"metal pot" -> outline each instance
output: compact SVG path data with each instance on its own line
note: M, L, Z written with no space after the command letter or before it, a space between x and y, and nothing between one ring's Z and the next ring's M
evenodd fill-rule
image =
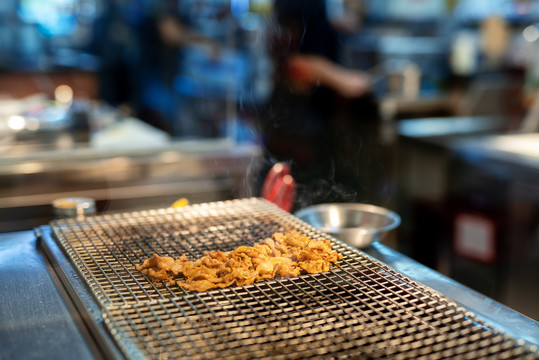
M368 204L352 203L332 203L317 205L302 209L295 213L295 216L316 228L345 242L350 245L359 248L365 248L371 245L373 242L378 241L389 231L399 226L401 221L400 216L394 212L385 208Z

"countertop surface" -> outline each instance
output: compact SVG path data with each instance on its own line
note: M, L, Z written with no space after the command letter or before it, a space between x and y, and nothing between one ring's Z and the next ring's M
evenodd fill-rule
M33 231L0 234L0 292L1 296L0 317L0 359L39 359L43 358L66 359L94 359L102 356L97 349L75 308L69 301L45 256ZM520 314L421 265L381 243L374 243L370 248L365 250L367 254L400 272L438 291L474 313L499 329L539 346L539 323Z
M445 117L443 118L430 118L403 120L398 123L396 130L401 137L444 149L457 155L477 162L494 161L518 166L535 170L539 168L539 133L505 132L504 127L505 122L503 118L497 117Z
M45 358L66 359L72 359L75 353L78 360L92 359L96 357L84 333L84 327L80 326L81 322L76 317L76 313L71 311L70 304L65 301L46 260L39 250L37 240L32 231L0 234L0 237L0 312L0 359L41 359Z
M522 167L536 170L539 169L539 133L516 133L512 134L494 135L460 139L455 139L450 146L451 150L463 156L476 159L478 161L493 160L518 165Z

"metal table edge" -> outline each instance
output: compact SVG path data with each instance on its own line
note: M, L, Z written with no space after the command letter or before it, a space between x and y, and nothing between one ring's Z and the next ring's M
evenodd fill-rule
M539 322L524 315L432 269L419 263L403 254L379 242L374 242L369 249L362 249L365 253L392 268L398 272L411 278L427 286L453 301L458 305L471 312L480 319L491 325L497 329L517 339L521 339L533 346L539 347Z
M113 340L103 322L102 311L97 302L66 255L53 238L52 231L49 225L44 225L34 229L38 245L43 254L51 264L52 270L58 278L57 284L66 298L66 301L70 301L88 328L92 338L86 339L90 342L93 342L99 352L96 356L108 359L125 359L124 355L122 354Z

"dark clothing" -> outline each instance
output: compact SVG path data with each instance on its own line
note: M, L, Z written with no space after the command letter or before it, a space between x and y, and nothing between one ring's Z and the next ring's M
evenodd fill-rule
M322 56L334 62L338 60L339 36L328 21L324 0L275 0L275 13L277 27L274 38L270 43L275 65L275 88L265 110L262 128L267 161L266 171L277 160L291 163L292 174L299 185L295 209L318 203L331 202L376 202L372 194L377 192L372 186L376 168L381 166L381 162L377 161L378 121L378 109L376 100L370 95L355 99L345 99L331 89L319 86L306 93L295 92L290 82L290 70L287 63L289 57L297 54Z
M157 28L159 12L150 4L139 0L120 4L114 1L106 2L103 15L94 23L94 42L89 49L100 58L99 85L100 99L113 106L129 105L137 117L151 125L173 135L173 126L178 108L178 99L171 86L174 77L178 70L179 50L164 43ZM170 2L164 1L159 4L165 14L173 14Z
M319 55L336 62L338 59L338 35L329 22L327 14L324 0L276 0L274 7L276 19L283 33L283 38L280 44L283 51L289 54L294 52L304 54Z
M274 81L275 87L265 112L266 117L263 128L267 148L273 156L282 159L289 158L294 161L294 168L300 168L308 177L312 174L307 170L312 170L322 161L329 160L323 155L326 151L329 120L334 110L334 93L330 89L319 87L307 93L299 93L292 90L288 60L291 55L298 54L318 55L333 60L337 58L337 35L328 22L324 0L276 0L274 6L276 25L275 34L270 43L276 71ZM304 173L298 173L299 181Z

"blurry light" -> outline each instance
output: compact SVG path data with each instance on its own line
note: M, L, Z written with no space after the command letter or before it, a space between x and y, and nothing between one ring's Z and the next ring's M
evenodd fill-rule
M174 163L179 161L182 157L179 153L172 151L166 151L162 153L160 157L163 163Z
M24 129L25 125L26 125L26 121L24 117L15 115L17 116L11 116L8 120L8 127L12 129L13 130L20 130Z
M124 168L126 168L130 166L131 162L128 158L119 156L121 157L112 158L108 160L107 165L111 167Z
M330 208L329 211L329 218L331 226L338 227L339 227L340 223L340 214L338 210L334 208Z
M293 177L289 175L285 175L283 178L283 183L286 185L290 185L294 183L294 181Z
M16 170L18 173L27 174L39 173L43 171L45 166L41 163L33 162L29 162L31 163L25 163L19 164L16 166Z
M21 0L17 11L21 20L25 22L38 25L38 29L42 35L49 37L50 36L67 35L73 33L77 26L76 20L72 10L76 2L75 0L54 0L50 1L32 0Z
M244 15L249 12L249 0L231 0L230 5L232 14L236 17L238 18L243 16Z
M57 101L63 103L70 103L73 99L73 90L67 85L59 85L55 90L54 94Z
M67 150L73 148L74 142L73 137L67 134L62 134L56 139L55 144L57 149L62 150Z
M35 131L39 129L40 127L40 123L38 119L36 118L27 118L26 121L26 128L31 131Z
M537 29L537 27L533 25L530 25L524 29L522 34L524 38L527 42L535 42L538 38L539 40L539 29Z
M521 135L513 136L508 136L497 138L492 140L492 145L495 150L503 152L511 153L515 153L521 156L529 157L535 159L539 157L539 142L536 134L525 134Z
M467 31L462 31L457 34L452 46L450 60L451 69L458 75L463 76L468 76L474 73L478 66L478 49L477 42L478 44L477 34Z

